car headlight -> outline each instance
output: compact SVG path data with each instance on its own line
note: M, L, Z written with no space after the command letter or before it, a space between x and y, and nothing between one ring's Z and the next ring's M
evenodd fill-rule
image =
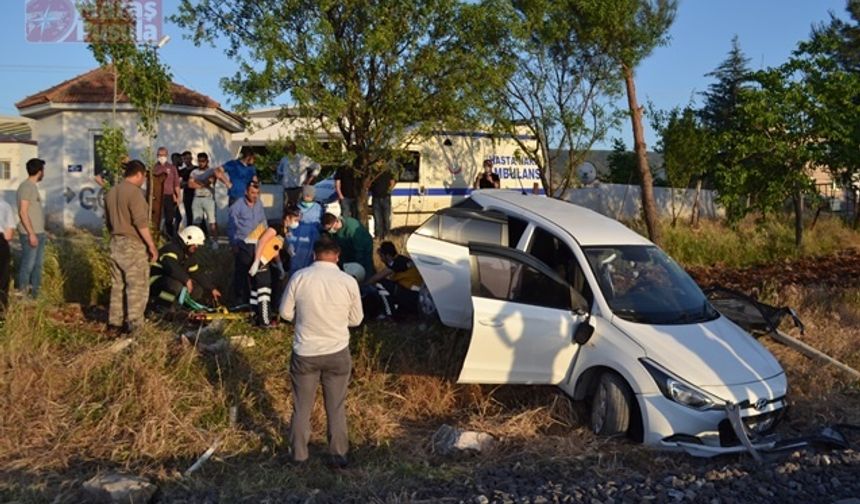
M655 381L662 394L667 398L679 404L698 410L704 410L712 408L716 405L716 398L672 375L648 359L644 358L639 360Z

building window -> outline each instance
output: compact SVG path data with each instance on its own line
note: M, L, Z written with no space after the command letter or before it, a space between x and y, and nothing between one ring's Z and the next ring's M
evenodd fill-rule
M7 160L0 160L0 180L7 180L11 179L11 161Z

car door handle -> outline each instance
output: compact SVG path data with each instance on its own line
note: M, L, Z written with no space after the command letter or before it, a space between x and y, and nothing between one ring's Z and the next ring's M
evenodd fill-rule
M442 260L440 259L424 257L425 256L420 256L415 259L420 263L430 265L440 265L442 264Z
M478 322L482 325L492 327L500 327L503 325L503 321L497 320L487 319L489 320L481 320Z

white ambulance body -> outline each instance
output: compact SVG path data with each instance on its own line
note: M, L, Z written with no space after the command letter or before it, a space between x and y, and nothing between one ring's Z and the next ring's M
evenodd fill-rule
M392 227L418 226L437 210L454 204L469 196L476 179L481 172L484 160L492 160L493 170L499 177L501 188L515 190L526 193L542 193L539 170L534 162L525 156L514 138L493 136L480 132L440 132L425 140L412 144L406 150L412 154L411 162L403 163L400 175L392 192ZM524 136L522 140L531 144L535 140Z
M411 143L403 149L411 154L411 161L402 164L397 182L392 192L392 227L417 226L436 211L459 202L470 194L475 180L482 170L483 160L493 160L493 171L499 176L501 188L530 193L543 193L537 165L525 155L514 137L480 132L458 131L440 131L424 139ZM237 154L243 146L263 148L269 142L291 137L314 128L314 121L293 116L282 119L278 108L252 110L249 115L252 126L249 131L233 134L234 149ZM282 188L276 184L263 184L261 198L270 219L279 219L283 206ZM329 178L317 182L317 199L328 204L326 208L339 215L339 207L334 196L334 182ZM519 140L533 147L536 139L528 135L520 135ZM226 207L227 197L219 193L219 206ZM226 221L226 208L219 215L219 222ZM318 136L323 141L330 140L321 130Z

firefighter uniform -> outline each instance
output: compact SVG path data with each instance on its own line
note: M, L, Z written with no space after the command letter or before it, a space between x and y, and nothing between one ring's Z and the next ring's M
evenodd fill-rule
M195 256L187 253L186 246L180 242L174 241L162 247L159 251L159 256L156 262L151 265L150 274L150 301L165 304L173 304L178 301L181 293L190 278L193 283L193 292L188 293L193 300L207 304L211 304L213 300L211 294L214 285L199 265Z

